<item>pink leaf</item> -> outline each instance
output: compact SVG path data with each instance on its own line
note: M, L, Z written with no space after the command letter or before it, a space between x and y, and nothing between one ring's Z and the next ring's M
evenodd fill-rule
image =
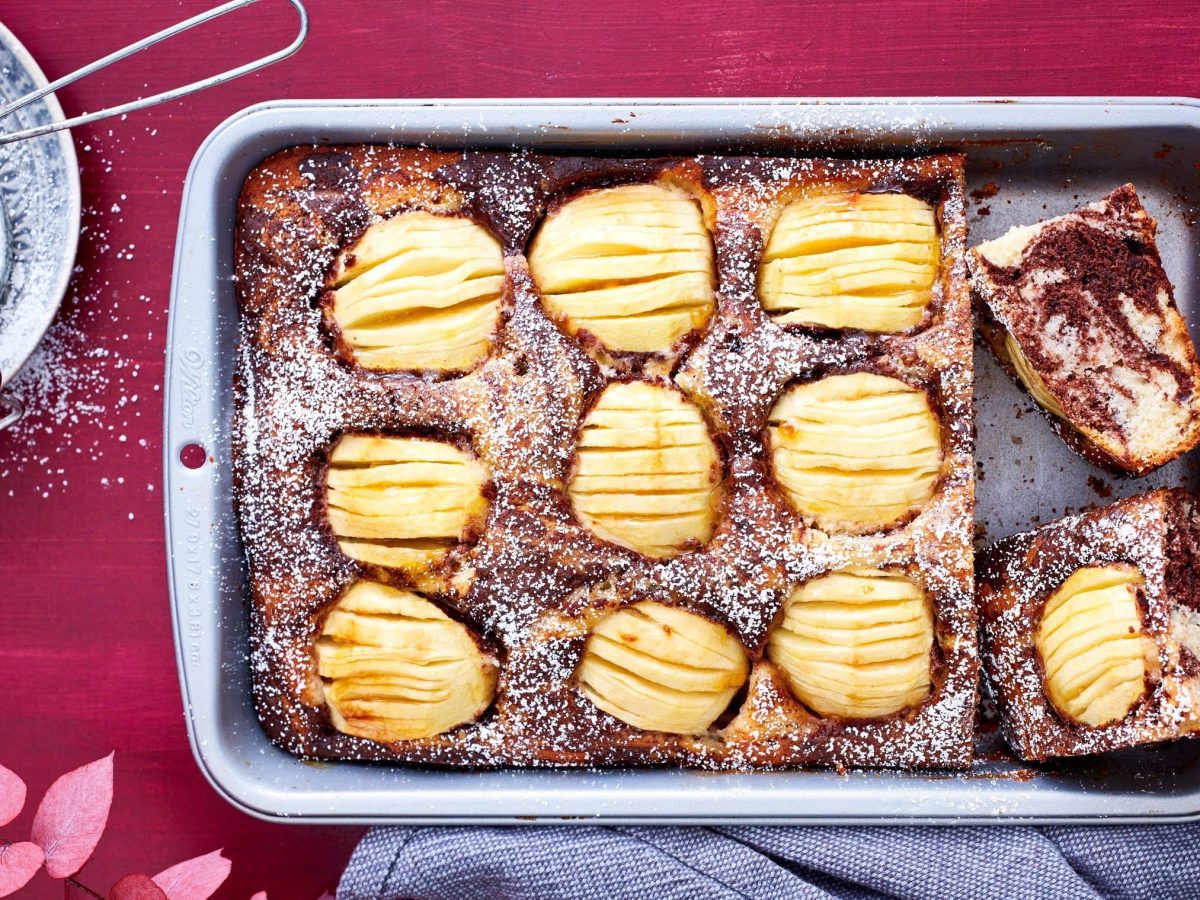
M26 786L22 779L10 770L0 764L0 826L6 825L16 818L23 807L26 796Z
M139 873L133 873L125 876L118 881L109 892L108 900L167 900L167 895L149 876Z
M40 868L44 860L43 850L35 844L28 842L0 845L0 897L8 896L23 888Z
M251 900L268 900L267 893L264 891L259 891L252 895Z
M154 877L154 881L162 890L170 900L207 900L227 878L231 869L231 861L221 856L221 849L205 855L182 862L165 870Z
M37 809L32 828L32 839L45 851L47 872L54 878L64 878L77 872L92 854L105 828L111 806L113 791L113 753L106 757L90 763L62 776L52 784Z

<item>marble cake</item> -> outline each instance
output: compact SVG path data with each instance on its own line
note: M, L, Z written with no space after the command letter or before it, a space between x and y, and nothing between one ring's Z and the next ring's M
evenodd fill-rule
M973 596L972 322L966 280L962 157L952 154L904 160L719 157L623 159L355 145L292 148L263 161L244 182L235 246L240 315L234 442L235 503L249 574L254 698L263 726L276 744L304 757L464 765L682 765L730 770L800 765L964 768L971 760L978 657Z
M1018 227L969 251L968 258L979 309L980 329L1001 365L1031 394L1069 446L1094 463L1140 476L1174 459L1200 442L1200 365L1155 244L1156 223L1145 211L1132 185L1125 184L1101 200L1070 213L1030 226Z

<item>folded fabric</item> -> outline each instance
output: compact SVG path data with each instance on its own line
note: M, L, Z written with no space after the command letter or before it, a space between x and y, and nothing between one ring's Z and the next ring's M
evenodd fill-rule
M338 889L338 900L451 900L529 898L696 900L700 898L937 898L941 900L1089 900L1119 898L1143 900L1192 900L1200 897L1200 825L1009 828L983 827L827 828L809 827L654 828L646 827L381 828L371 829L356 849Z

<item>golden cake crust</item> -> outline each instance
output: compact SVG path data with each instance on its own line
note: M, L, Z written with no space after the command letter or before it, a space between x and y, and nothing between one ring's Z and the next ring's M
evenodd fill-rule
M254 696L259 717L274 743L300 756L476 766L658 764L737 769L806 765L963 768L971 759L977 668L972 559L973 476L971 318L966 279L962 157L948 154L901 161L738 157L614 159L506 153L448 153L370 145L291 148L259 164L245 182L239 208L235 259L241 317L235 390L234 495L249 575ZM582 191L601 186L657 180L686 191L699 202L714 242L717 301L710 322L661 353L614 352L585 336L572 340L546 315L523 252L542 218ZM375 221L411 209L467 216L490 230L503 246L507 276L499 325L484 363L465 375L371 371L354 367L325 314L334 260ZM871 535L819 531L794 511L770 473L767 416L784 389L794 382L853 372L884 374L925 390L942 423L943 462L933 499L901 526ZM901 191L936 206L941 240L938 277L921 324L902 334L835 333L779 326L761 308L757 280L764 242L782 207L793 198L821 191ZM335 731L324 706L313 647L328 613L360 577L418 590L472 630L501 665L495 703L479 721L433 737L381 744ZM720 511L711 541L656 561L596 537L574 516L568 492L577 432L607 382L636 379L674 386L701 409L722 461ZM901 572L928 592L934 613L931 696L913 708L867 721L820 718L801 706L765 655L767 636L796 585L831 571L866 566ZM489 473L487 522L420 576L364 565L343 555L325 517L324 475L331 446L350 431L439 438L471 452ZM734 634L750 656L749 681L728 714L699 736L641 731L595 708L577 687L576 673L589 629L608 612L644 601L673 605L709 618Z

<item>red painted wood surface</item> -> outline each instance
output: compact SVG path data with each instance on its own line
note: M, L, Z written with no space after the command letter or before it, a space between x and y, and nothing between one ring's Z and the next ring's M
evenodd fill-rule
M77 277L37 374L36 407L20 431L0 435L0 761L26 776L34 799L63 771L116 749L116 796L111 825L83 879L102 892L128 870L155 870L220 846L233 861L233 875L220 896L241 897L266 888L274 899L314 897L333 884L361 830L260 823L227 806L204 782L187 748L169 628L160 495L161 392L165 318L180 190L188 162L201 139L228 114L254 101L284 97L1023 94L1200 94L1200 20L1195 3L916 2L891 0L856 2L621 2L310 0L314 31L301 55L268 71L186 101L78 131L85 213ZM0 18L23 40L51 77L210 5L206 0L3 0ZM292 16L283 0L270 0L62 94L69 114L190 79L289 40ZM55 896L54 886L40 875L29 896ZM23 837L30 811L5 836Z

